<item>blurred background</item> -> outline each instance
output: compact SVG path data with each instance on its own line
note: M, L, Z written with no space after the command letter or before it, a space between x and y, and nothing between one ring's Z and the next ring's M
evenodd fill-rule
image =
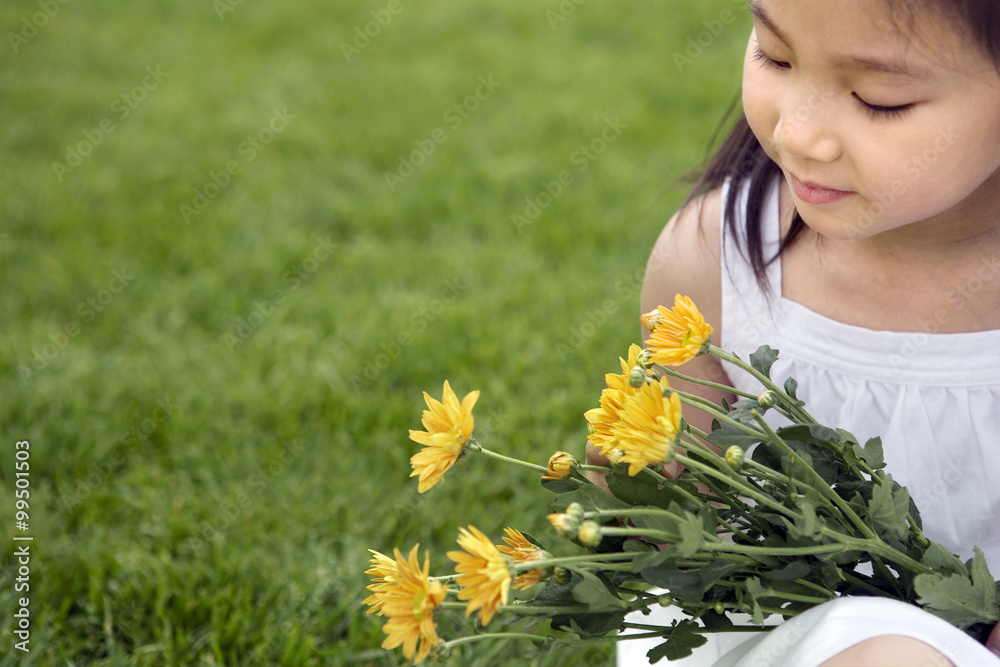
M381 650L381 623L363 613L369 548L387 552L419 543L431 553L432 571L449 573L458 526L472 524L498 539L512 525L566 552L544 519L550 497L533 474L474 456L464 458L429 493L418 495L408 461L417 448L406 432L420 426L423 390L438 398L446 378L458 392L483 391L476 409L478 439L487 447L542 464L559 448L583 455L586 410L596 406L605 375L638 337L639 288L652 243L687 192L675 181L702 164L713 133L738 88L749 21L741 0L641 3L406 0L348 2L17 0L0 5L0 276L0 516L0 665L398 665L402 655ZM525 659L530 643L480 643L453 653L452 665L612 665L610 646ZM16 441L30 441L28 521L15 524ZM30 592L17 592L16 536L31 536ZM30 654L15 650L15 608L30 597ZM473 631L460 614L442 614L438 630L445 639Z

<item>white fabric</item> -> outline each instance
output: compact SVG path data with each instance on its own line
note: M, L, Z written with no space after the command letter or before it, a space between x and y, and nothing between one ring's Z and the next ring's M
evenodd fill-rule
M889 473L909 490L921 513L925 534L964 559L971 557L976 544L983 550L994 578L1000 577L1000 484L993 482L1000 469L1000 331L947 334L933 333L935 322L928 323L926 332L875 331L834 321L780 295L782 262L775 260L767 270L773 294L769 302L731 235L724 232L722 263L722 339L715 344L745 359L764 343L781 352L770 374L781 385L788 376L798 380L798 396L819 423L852 431L862 444L872 436L881 436ZM879 611L884 600L858 598L830 603L799 617L775 631L742 646L737 652L756 646L744 659L733 662L733 653L717 667L755 667L759 665L816 665L863 639L882 634L907 634L932 644L959 666L1000 665L988 652L975 653L963 633L914 607L884 615ZM763 206L764 258L773 257L779 244L778 188L776 180ZM735 643L745 642L745 636L713 638L689 660L668 663L676 667L699 667L712 664ZM657 642L635 640L619 643L618 667L648 665L644 655ZM763 389L752 378L736 371L730 374L735 387L756 394ZM636 623L670 622L670 610L657 610L660 619L636 616ZM860 623L843 623L842 608L865 620ZM736 207L741 219L746 191ZM966 285L967 292L975 293L975 285ZM900 631L912 623L912 632ZM840 646L831 654L825 649Z

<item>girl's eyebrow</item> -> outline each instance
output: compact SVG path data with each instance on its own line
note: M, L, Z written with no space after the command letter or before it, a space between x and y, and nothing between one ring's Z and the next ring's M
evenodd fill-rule
M871 73L881 73L890 74L916 80L926 80L935 78L930 71L903 61L894 59L874 57L847 56L836 59L836 65ZM751 0L749 7L752 17L788 47L790 42L764 8L759 0Z

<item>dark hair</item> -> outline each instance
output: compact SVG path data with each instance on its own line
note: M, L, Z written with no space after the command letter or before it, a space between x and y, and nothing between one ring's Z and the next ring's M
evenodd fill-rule
M718 188L728 181L730 186L724 205L725 234L731 234L750 265L761 288L769 295L772 287L767 282L766 269L795 241L806 225L796 210L789 229L773 257L765 257L762 236L761 210L764 198L774 179L780 177L780 168L765 152L751 129L741 109L734 126L697 180L683 206ZM1000 0L882 0L891 20L900 31L912 35L917 11L921 9L933 10L943 19L949 22L982 51L1000 69ZM744 212L745 231L737 229L737 207L744 184L749 192ZM714 145L719 134L740 107L740 95L731 104L710 143Z

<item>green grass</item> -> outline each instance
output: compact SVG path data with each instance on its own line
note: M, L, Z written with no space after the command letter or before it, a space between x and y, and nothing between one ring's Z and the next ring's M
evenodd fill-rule
M673 58L725 11L737 8L731 0L643 5L584 2L552 29L549 16L560 4L400 0L401 11L348 63L343 48L387 4L241 2L220 17L211 3L104 1L63 4L30 39L11 41L41 9L37 2L7 2L0 9L5 42L0 49L0 272L5 290L0 303L0 513L4 514L0 603L0 665L401 664L400 653L382 651L380 623L361 612L369 547L385 551L422 542L437 572L447 572L458 525L472 524L495 536L512 524L564 550L544 521L549 497L532 475L469 456L423 497L407 476L425 390L437 396L446 377L460 393L482 389L477 416L483 444L542 464L556 448L582 452L586 434L583 412L595 405L606 373L637 335L638 287L652 242L685 193L667 186L699 163L720 115L737 88L747 21L743 13L680 72ZM518 659L530 645L481 644L454 652L449 665L610 665L612 648L594 648L531 660ZM31 653L12 652L17 569L14 535L31 534ZM30 531L14 528L15 449L17 440L30 440ZM446 139L391 191L385 176L435 133ZM512 222L564 171L567 185L529 226ZM600 136L609 118L627 126L592 160L577 152ZM476 92L481 77L500 83L463 119L452 108ZM445 638L472 631L460 616L442 615L439 629ZM263 132L278 109L292 116L278 132ZM226 188L206 186L233 162ZM88 152L77 164L67 148ZM269 141L250 151L249 136Z

